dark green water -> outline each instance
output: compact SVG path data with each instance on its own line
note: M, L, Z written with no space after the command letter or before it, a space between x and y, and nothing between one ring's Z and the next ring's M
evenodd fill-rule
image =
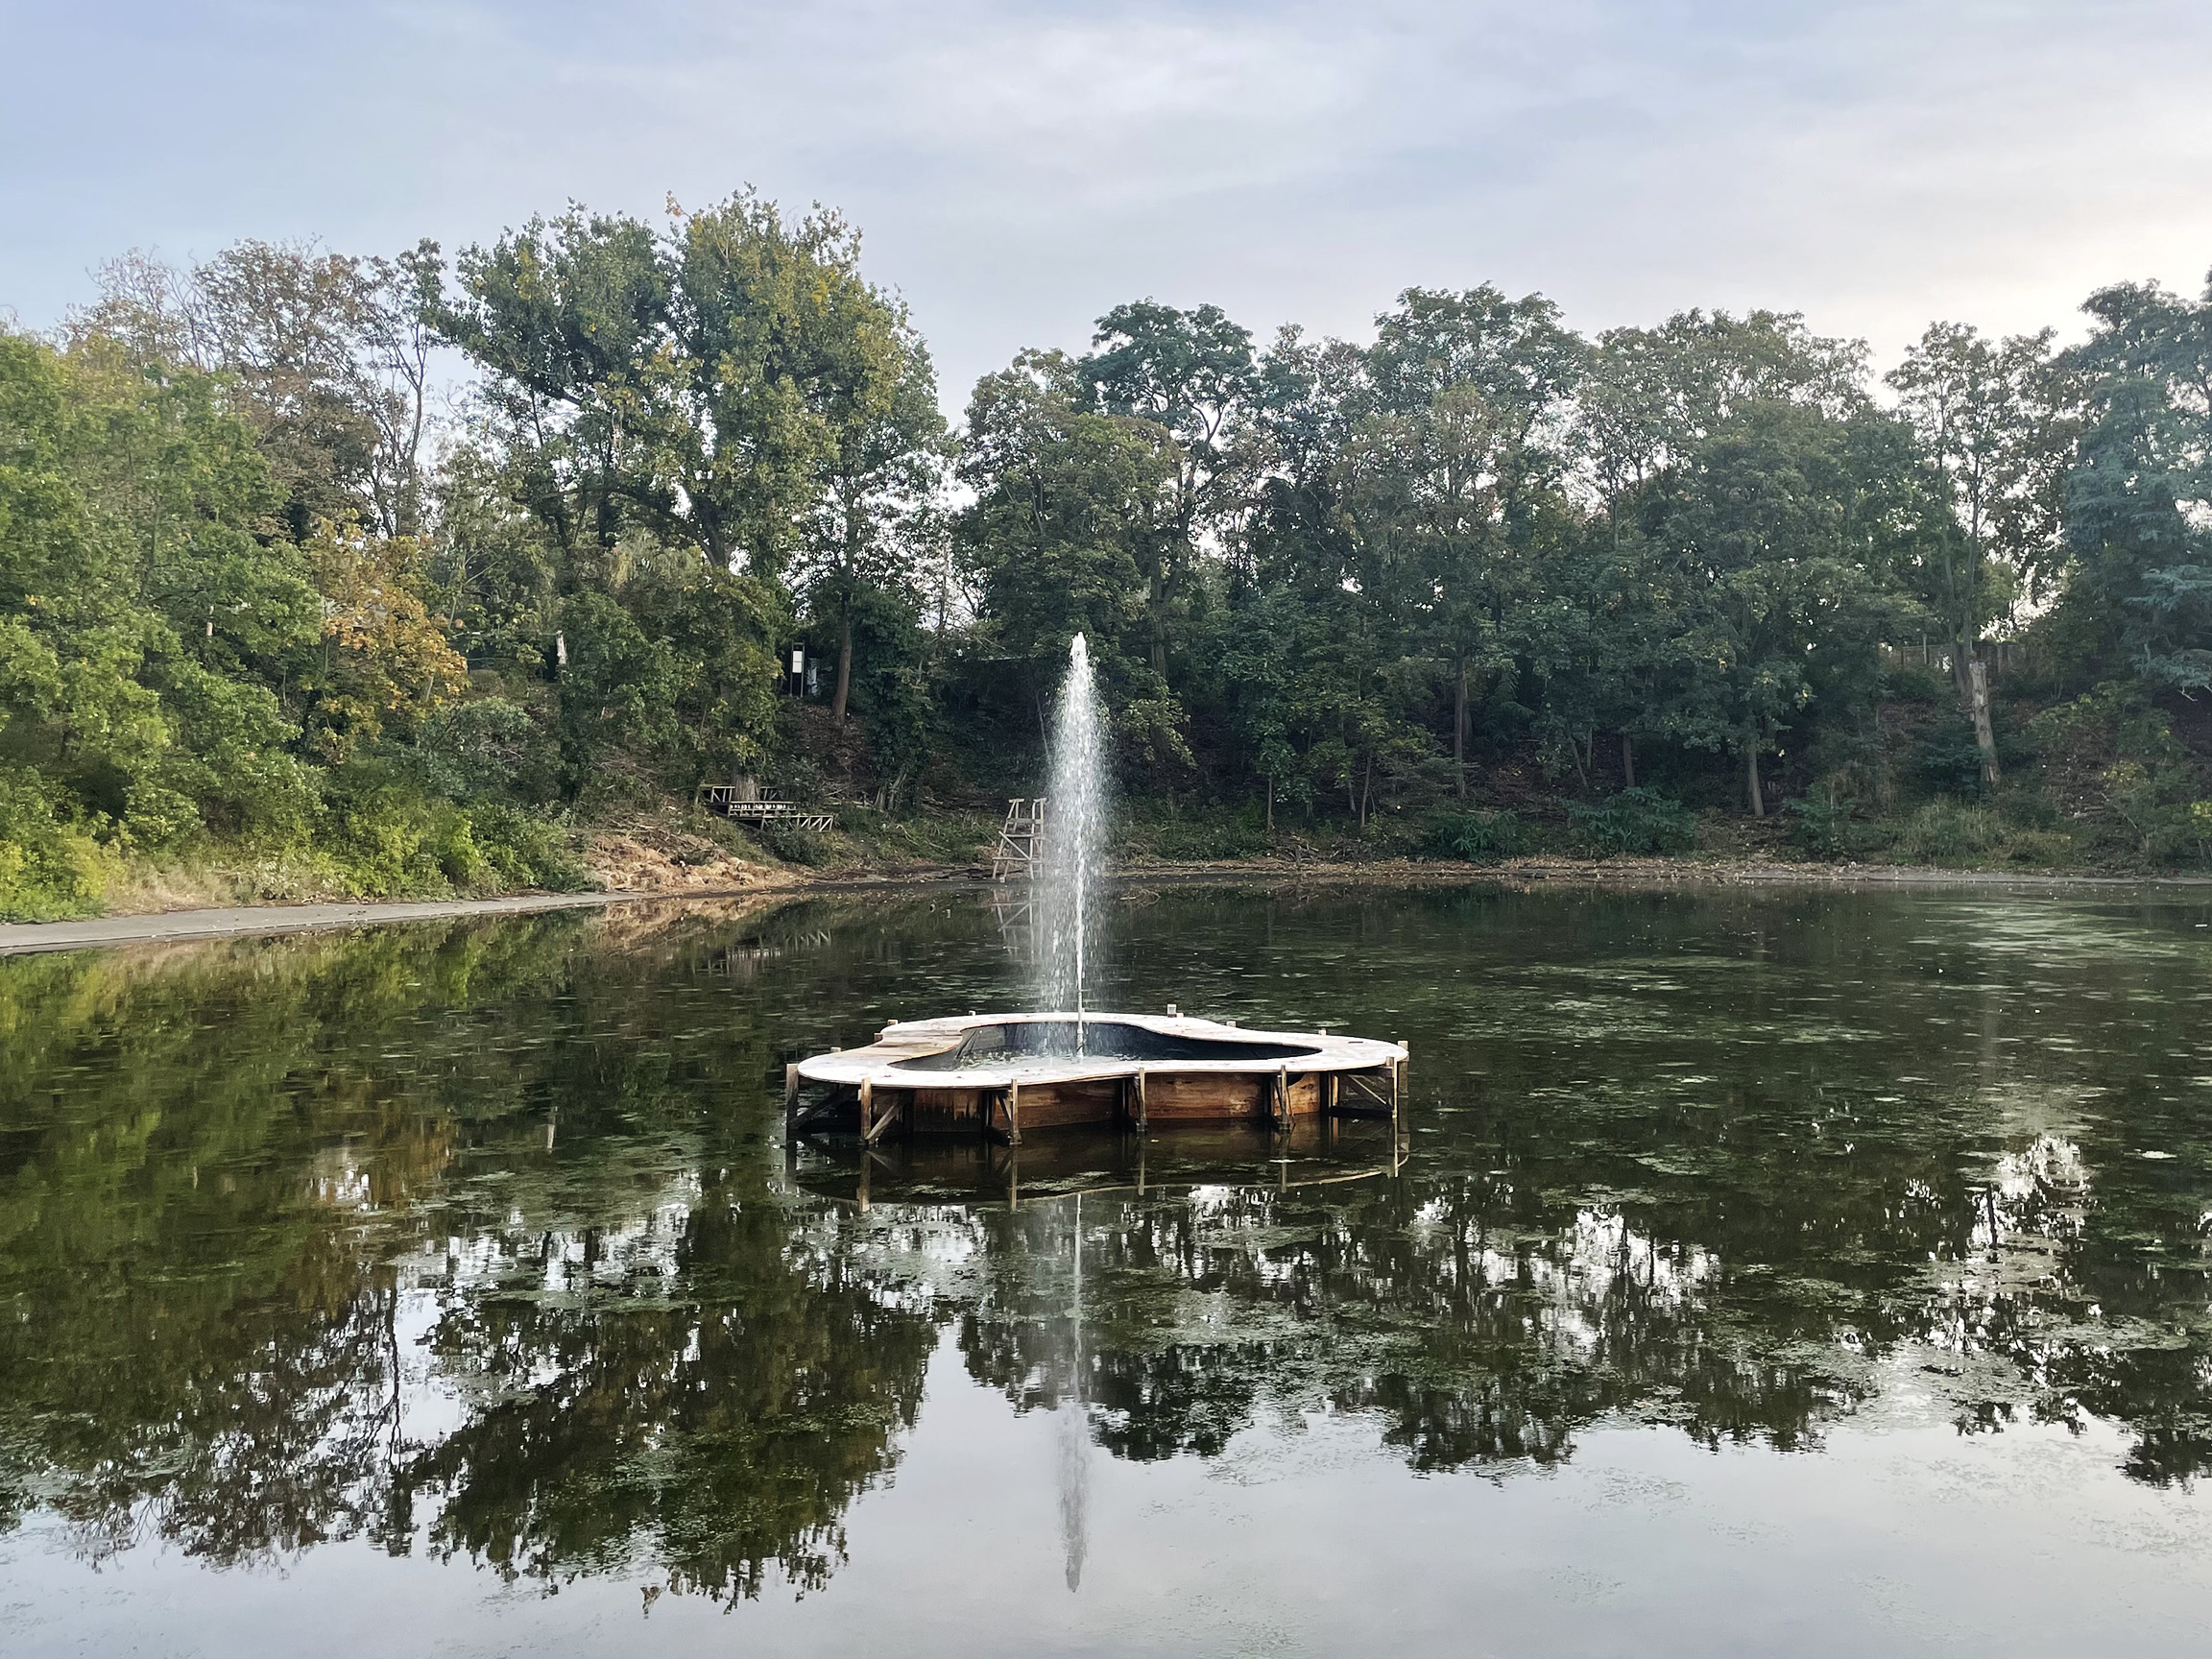
M529 1654L2177 1653L2212 1643L2212 903L2192 895L1499 893L1477 889L1278 899L1210 889L1133 896L1118 907L1112 1002L1409 1041L1408 1142L1368 1123L1281 1146L1240 1133L891 1150L878 1160L781 1144L781 1063L903 1017L1018 1003L1024 970L975 896L853 898L738 920L703 911L556 917L0 961L0 1633L7 1654Z

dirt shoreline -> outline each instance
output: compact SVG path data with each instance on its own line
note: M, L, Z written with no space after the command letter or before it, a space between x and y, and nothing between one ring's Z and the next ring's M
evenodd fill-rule
M1752 860L1726 862L1636 858L1595 860L1527 858L1491 866L1402 859L1351 863L1263 859L1133 864L1114 871L1115 883L1126 887L1218 883L1286 889L1351 886L1580 885L1614 888L1780 887L1884 887L1999 889L2032 892L2158 890L2212 894L2212 878L1948 870L1904 866L1798 864ZM989 886L987 871L940 866L801 874L784 871L739 885L524 895L476 900L276 904L174 910L46 923L0 924L0 956L113 945L292 933L408 922L709 900L779 902L817 894L930 885Z

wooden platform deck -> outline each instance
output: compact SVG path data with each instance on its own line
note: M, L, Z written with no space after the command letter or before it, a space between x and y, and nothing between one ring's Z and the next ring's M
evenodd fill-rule
M1286 1129L1297 1118L1326 1116L1399 1118L1407 1052L1404 1045L1314 1033L1263 1031L1182 1016L1102 1014L1087 1016L1090 1053L1073 1053L1072 1014L983 1015L892 1023L869 1046L815 1056L785 1068L787 1123L795 1134L845 1129L872 1144L888 1133L994 1135L1018 1145L1024 1131L1069 1125L1116 1124L1142 1133L1159 1123L1245 1121Z

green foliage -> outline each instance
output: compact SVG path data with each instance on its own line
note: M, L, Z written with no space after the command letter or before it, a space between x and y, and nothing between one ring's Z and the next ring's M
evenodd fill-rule
M821 867L832 863L837 856L835 845L829 837L818 831L772 820L756 828L752 833L776 857L789 863L809 867Z
M2069 623L2092 667L2186 692L2212 685L2212 290L2197 304L2153 284L2122 284L2097 292L2085 306L2097 324L2090 339L2068 354L2069 366L2083 378L2084 423L2077 461L2066 479L2066 537L2075 566L2064 596Z
M1882 677L1880 693L1884 700L1898 703L1931 705L1955 701L1955 688L1934 668L1921 662L1910 661L1888 668Z
M1939 713L1924 728L1914 744L1911 757L1911 770L1915 781L1928 790L1972 799L1983 793L1982 758L1972 723L1954 708Z
M1794 819L1791 838L1816 856L1834 858L1853 851L1850 828L1854 808L1848 800L1820 792L1787 802L1787 807Z
M1508 809L1500 811L1440 814L1431 820L1423 845L1429 855L1479 864L1491 864L1537 851L1541 839L1535 828Z
M1904 861L1938 865L1956 865L1973 863L1988 854L2004 836L2004 827L1998 815L1987 806L1937 799L1922 805L1901 825L1894 847Z
M58 817L56 807L36 775L19 767L0 767L0 922L40 921L84 914L96 909L106 885L109 863L90 835Z
M1646 786L1623 790L1598 805L1576 803L1570 805L1570 822L1575 837L1588 848L1602 854L1648 855L1688 851L1696 844L1696 818L1681 802Z
M1248 809L1228 814L1149 816L1128 828L1123 838L1129 847L1166 861L1199 862L1255 857L1272 851L1272 841L1260 814Z
M2030 724L2029 736L2042 759L2046 791L2113 850L2157 865L2200 861L2205 856L2199 803L2212 794L2212 769L2191 755L2173 734L2170 720L2138 685L2112 681L2073 701L2045 711Z

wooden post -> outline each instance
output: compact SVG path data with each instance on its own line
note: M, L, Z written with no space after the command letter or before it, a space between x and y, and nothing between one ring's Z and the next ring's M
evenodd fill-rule
M784 1069L784 1105L787 1126L795 1120L800 1101L800 1083L799 1069L796 1064L787 1064Z
M1020 1145L1022 1141L1019 1115L1020 1085L1018 1081L1008 1084L1004 1104L1008 1124L1008 1142L1010 1145Z
M1136 1071L1134 1080L1135 1095L1135 1126L1138 1133L1144 1136L1148 1131L1146 1073L1141 1066Z
M1284 1066L1279 1068L1273 1086L1273 1110L1271 1115L1276 1125L1281 1129L1287 1130L1290 1122L1290 1109L1288 1090L1287 1068Z
M864 1144L872 1144L876 1140L879 1127L875 1119L873 1110L873 1090L872 1079L864 1076L858 1086L859 1121Z

